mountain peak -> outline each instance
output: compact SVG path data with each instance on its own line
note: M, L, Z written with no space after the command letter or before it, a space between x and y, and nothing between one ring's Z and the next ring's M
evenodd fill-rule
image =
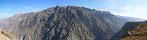
M22 40L32 40L30 39L35 40L106 40L108 39L119 30L120 30L120 29L125 22L127 20L123 20L119 18L118 18L109 12L107 11L98 11L94 9L84 8L86 7L69 6L55 6L57 7L52 7L42 11L36 12L32 12L11 17L5 20L9 23L6 25L2 25L7 28L3 28L8 30L7 31L15 35L17 35L15 36L19 39L25 38Z

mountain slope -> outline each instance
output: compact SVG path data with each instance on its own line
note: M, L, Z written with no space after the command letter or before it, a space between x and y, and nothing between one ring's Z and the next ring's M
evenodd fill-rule
M98 11L93 9L89 9L84 7L68 6L60 7L61 6L57 6L55 7L49 8L45 10L37 12L33 12L22 14L17 14L9 18L5 19L4 18L5 23L9 23L6 25L2 25L1 27L5 30L17 36L18 39L29 40L107 40L114 34L119 31L124 24L124 23L128 21L129 20L122 19L117 17L109 12L105 11Z
M128 31L127 32L121 39L122 40L147 40L147 22L144 22L140 23L140 24L136 26L137 27L133 29Z
M8 33L0 29L0 40L17 40L17 38L15 36Z
M144 22L127 22L123 28L117 33L112 37L111 38L110 40L146 40L147 34L146 36L147 29L146 31L147 27L146 29L147 25L147 22L146 21Z
M132 29L136 28L137 25L141 23L139 22L126 22L125 24L120 31L113 35L109 40L120 40L121 36L122 38L124 34L125 36L125 34L128 30L132 30Z

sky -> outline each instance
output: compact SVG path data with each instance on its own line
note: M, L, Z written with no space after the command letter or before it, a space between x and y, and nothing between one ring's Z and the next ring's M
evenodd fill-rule
M52 7L54 7L58 5L59 6L76 6L87 7L87 8L99 10L104 11L108 11L115 15L119 15L124 16L134 17L143 19L147 19L147 0L0 0L0 18L4 18L9 17L15 14L22 13L39 11Z

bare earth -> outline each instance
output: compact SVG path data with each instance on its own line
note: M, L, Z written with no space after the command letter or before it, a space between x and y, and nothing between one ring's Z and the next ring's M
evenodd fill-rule
M147 40L147 23L143 23L137 26L138 28L128 31L131 32L131 35L126 34L126 36L120 40Z
M10 36L13 36L1 30L0 31L0 40L18 40L16 38L12 37Z

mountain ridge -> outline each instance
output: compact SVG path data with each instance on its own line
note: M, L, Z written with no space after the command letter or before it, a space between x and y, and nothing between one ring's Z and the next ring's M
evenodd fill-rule
M83 7L69 6L64 7L58 6L50 8L49 8L42 11L36 12L32 12L24 14L19 14L6 19L4 20L8 22L8 23L9 24L5 25L2 26L7 28L2 28L9 32L15 35L17 35L15 36L19 39L25 38L22 40L75 40L73 39L80 40L107 40L114 34L119 31L124 24L124 23L128 21L127 20L119 18L107 11L98 11L96 10Z

